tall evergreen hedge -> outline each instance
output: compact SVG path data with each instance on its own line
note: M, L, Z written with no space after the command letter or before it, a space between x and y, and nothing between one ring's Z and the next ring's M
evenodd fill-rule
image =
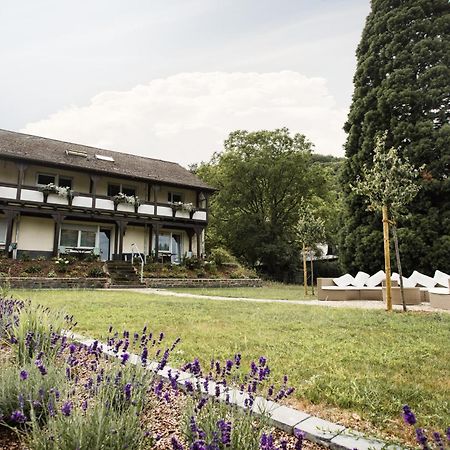
M383 242L380 218L367 211L362 198L351 192L349 185L355 181L364 163L371 165L376 133L388 130L387 147L394 146L417 167L425 165L421 180L422 189L409 207L410 214L404 217L399 224L400 249L405 273L417 270L430 274L436 269L450 273L450 182L449 178L450 150L450 6L449 0L373 0L357 52L357 69L354 78L354 94L345 130L348 135L345 148L347 158L343 172L347 210L347 215L341 238L341 261L345 269L351 271L363 270L372 272L383 268Z

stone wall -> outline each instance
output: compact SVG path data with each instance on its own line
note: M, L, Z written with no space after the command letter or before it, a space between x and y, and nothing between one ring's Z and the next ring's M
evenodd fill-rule
M206 288L247 287L262 287L262 279L207 279L201 278L195 279L173 278L146 278L144 281L147 287L152 288Z
M0 285L9 285L10 288L15 289L90 289L107 287L108 279L106 278L49 278L27 277L12 277L8 278L4 277L0 277Z

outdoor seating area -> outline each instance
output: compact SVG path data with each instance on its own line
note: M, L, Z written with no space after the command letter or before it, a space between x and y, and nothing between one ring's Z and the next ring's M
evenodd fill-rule
M337 278L318 278L317 283L318 300L329 301L342 301L363 300L384 301L386 294L385 282L386 278L385 272L381 270L372 276L362 271L358 272L354 278L350 273ZM403 277L403 284L406 304L412 305L426 302L430 302L431 306L440 309L450 309L450 275L440 271L436 270L433 277L427 276L415 270L408 278ZM393 304L401 304L400 285L400 278L397 273L393 273L391 277L392 283L392 300Z

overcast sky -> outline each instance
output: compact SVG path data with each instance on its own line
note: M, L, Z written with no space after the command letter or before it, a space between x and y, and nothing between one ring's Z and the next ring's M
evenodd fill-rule
M227 134L236 129L272 129L286 125L293 132L303 132L315 144L317 153L343 155L342 147L345 137L342 129L351 99L356 50L370 5L370 0L80 0L0 0L0 128L8 129L188 164L208 159L214 151L220 151Z

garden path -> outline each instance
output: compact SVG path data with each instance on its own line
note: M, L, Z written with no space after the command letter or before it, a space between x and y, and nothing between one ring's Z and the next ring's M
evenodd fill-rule
M312 306L320 306L336 308L348 308L371 309L385 309L384 303L377 301L331 301L309 300L266 299L239 297L230 297L194 294L174 292L166 289L144 288L138 288L136 289L116 289L130 291L152 295L169 296L187 298L206 299L216 301L237 301L263 303L279 303L294 304ZM408 305L408 311L439 312L450 313L450 310L432 308L429 303L423 303L419 305ZM402 310L402 305L393 305L394 310Z

